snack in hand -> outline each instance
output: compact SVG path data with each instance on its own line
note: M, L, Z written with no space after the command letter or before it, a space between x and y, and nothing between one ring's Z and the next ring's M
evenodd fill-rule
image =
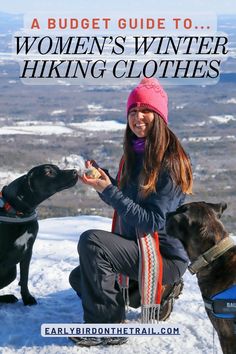
M100 172L94 167L92 166L88 168L87 168L85 172L86 176L90 178L97 179L101 177L101 176Z

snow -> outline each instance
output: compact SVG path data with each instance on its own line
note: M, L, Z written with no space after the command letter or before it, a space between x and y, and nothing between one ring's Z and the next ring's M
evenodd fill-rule
M40 353L44 354L103 353L107 354L112 353L125 354L129 353L152 354L180 354L184 352L194 354L206 354L213 353L213 333L212 326L206 315L198 286L195 277L186 272L184 276L185 285L183 293L176 302L171 317L164 324L171 324L183 327L181 336L145 337L131 337L126 345L116 347L78 348L66 338L45 338L40 335L40 328L42 323L81 323L83 318L81 302L69 285L68 278L70 271L79 264L79 258L77 252L77 244L80 234L87 229L94 228L110 230L111 226L111 219L97 216L80 216L76 217L57 218L41 220L38 236L34 246L34 250L30 268L29 287L33 295L37 298L38 305L25 308L19 295L19 288L16 280L0 293L12 293L20 299L17 304L0 305L0 353L7 354L31 354ZM135 310L130 308L128 315L128 322L139 322L139 309ZM219 342L215 334L215 354L221 353Z
M236 104L236 98L232 97L233 98L219 100L215 100L216 103L223 104Z
M185 124L185 126L190 127L201 127L206 125L206 122L204 121L200 121L202 122L196 122L192 124L191 123L187 124Z
M15 135L19 134L34 135L57 135L78 136L79 132L88 131L112 131L123 130L126 128L126 124L120 123L116 121L112 120L104 121L96 121L93 120L80 123L73 123L65 125L64 123L59 121L55 122L26 121L22 121L14 125L10 126L4 126L0 127L0 135ZM62 114L62 111L54 111L54 114L50 115L57 115Z
M37 125L27 126L26 124L23 126L3 126L0 130L0 135L13 135L17 134L38 135L51 135L53 134L57 135L68 134L72 134L73 130L69 128L61 126L57 124L53 125Z
M235 116L231 115L211 115L213 116L209 116L210 122L203 121L199 122L195 122L194 124L191 123L185 124L185 126L190 127L194 127L198 126L201 127L207 124L227 124L236 121L236 120ZM234 103L234 99L231 99L231 103Z
M236 98L232 98L227 100L226 99L226 104L236 104Z
M51 116L55 116L65 114L66 112L67 111L62 109L60 110L55 110L50 113Z
M221 136L201 136L185 138L182 139L183 142L187 142L186 141L194 143L204 142L213 142L220 141L224 139L226 139L230 141L232 141L236 140L236 137L233 135L228 135L223 137Z
M121 110L120 109L110 108L104 108L102 105L98 104L88 104L87 107L90 112L100 114L98 113L111 112L121 112Z
M209 117L209 118L219 124L226 124L231 121L236 121L236 118L232 115L217 115L213 116L213 115Z
M72 123L71 126L75 127L82 130L97 131L112 131L123 130L126 128L126 124L120 123L116 121L112 120L106 121L96 121L92 120L94 121L90 121L79 123Z

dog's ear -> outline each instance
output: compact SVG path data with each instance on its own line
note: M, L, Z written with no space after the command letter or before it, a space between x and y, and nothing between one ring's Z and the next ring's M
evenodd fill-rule
M224 211L227 207L227 203L223 202L222 202L215 204L211 203L207 203L208 206L213 209L216 213L218 218L220 218Z

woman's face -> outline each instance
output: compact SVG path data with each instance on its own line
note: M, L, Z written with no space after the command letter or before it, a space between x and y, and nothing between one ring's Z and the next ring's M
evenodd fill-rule
M128 118L128 123L130 128L134 134L138 137L142 138L147 136L152 126L154 118L154 112L145 107L135 107L129 111Z

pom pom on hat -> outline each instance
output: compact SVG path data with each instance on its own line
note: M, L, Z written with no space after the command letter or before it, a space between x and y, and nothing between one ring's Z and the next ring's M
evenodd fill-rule
M157 79L153 78L143 78L137 87L132 90L128 98L127 105L127 115L131 109L135 107L139 107L144 106L155 112L159 114L161 118L165 121L166 125L168 122L168 97L166 93L161 85Z

